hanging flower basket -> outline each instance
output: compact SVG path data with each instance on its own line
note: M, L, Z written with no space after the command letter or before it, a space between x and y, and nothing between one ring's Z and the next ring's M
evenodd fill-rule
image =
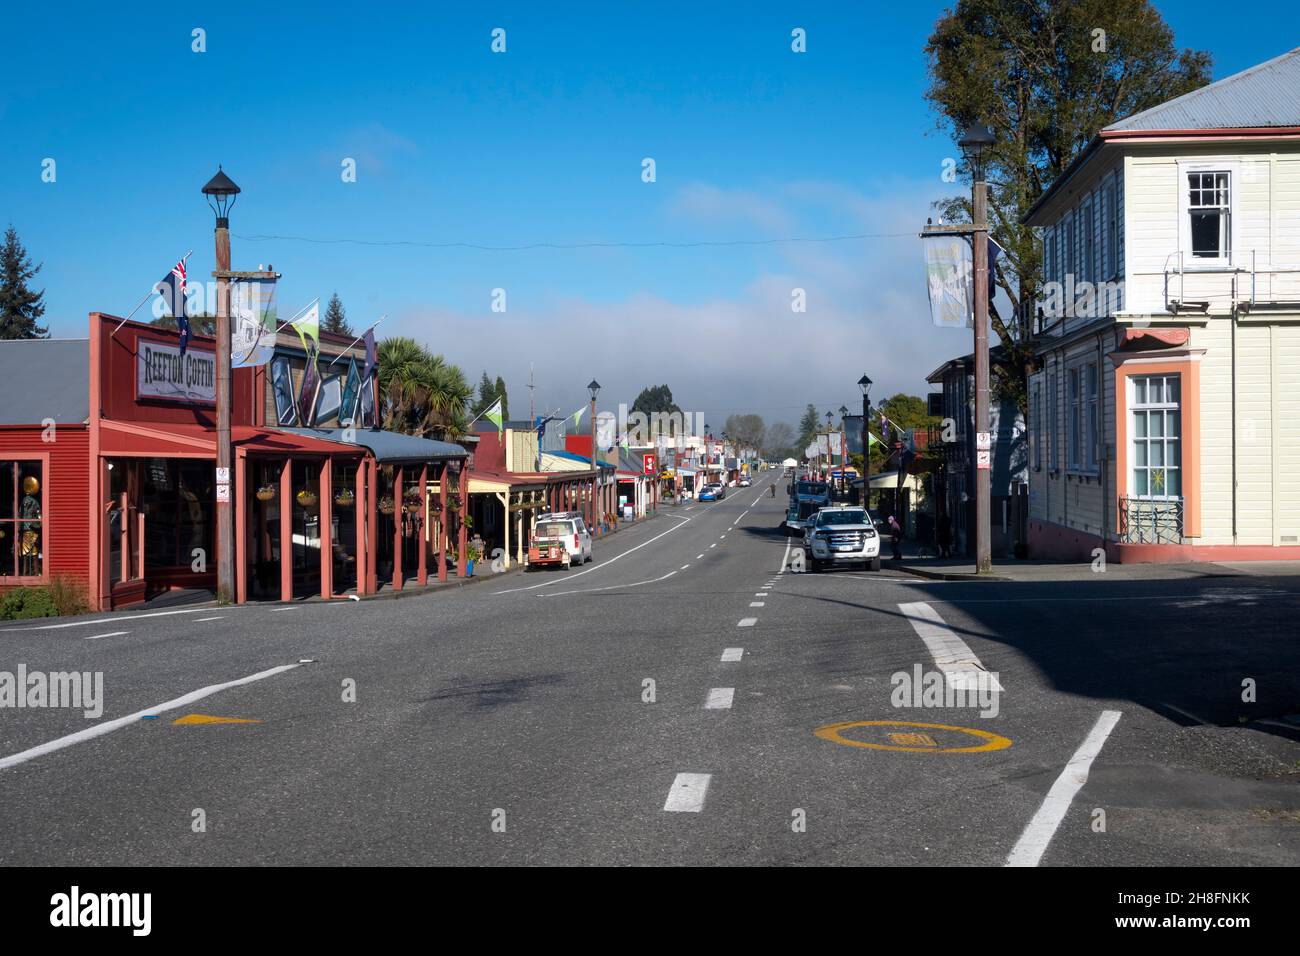
M421 503L417 500L413 501L407 500L405 504L405 510L411 514L418 514L422 509Z
M355 493L349 489L343 489L334 496L334 500L335 504L341 507L347 507L351 505L355 502Z
M256 498L260 501L266 502L274 500L277 497L278 491L275 485L268 484L258 487L255 493Z
M379 499L378 504L378 509L381 514L388 515L392 515L394 511L394 499L390 496L384 496Z
M296 495L297 502L304 508L310 508L316 506L319 500L317 494L307 490L301 490Z

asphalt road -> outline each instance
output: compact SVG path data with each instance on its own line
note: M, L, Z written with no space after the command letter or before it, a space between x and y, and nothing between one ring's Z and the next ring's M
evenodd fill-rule
M1300 862L1300 744L1282 716L1300 711L1299 581L1292 579L1124 580L1111 575L1076 584L934 582L885 571L792 574L780 525L783 496L767 497L767 478L714 504L683 505L598 543L595 563L566 571L509 574L469 587L410 599L192 609L10 625L0 631L0 671L102 673L104 712L94 720L71 708L0 709L0 864L623 864L1242 865ZM1000 686L996 697L901 707L892 697L894 675L919 668L943 686ZM191 715L242 719L250 723L174 723ZM1255 701L1243 702L1243 680L1254 681Z

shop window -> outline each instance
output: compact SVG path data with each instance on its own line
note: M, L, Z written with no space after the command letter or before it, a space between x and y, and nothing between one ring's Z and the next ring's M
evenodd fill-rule
M350 358L342 391L338 416L339 426L345 428L356 424L354 419L360 390L360 377L355 360Z
M44 505L43 464L38 461L0 461L0 577L13 577L38 578L44 576Z
M277 356L271 362L272 386L275 400L278 424L282 426L291 426L297 424L297 412L295 406L291 366L287 357Z
M326 376L320 386L313 420L313 424L320 427L325 426L339 414L342 402L342 382L340 374Z
M1175 499L1181 495L1180 479L1181 465L1180 381L1178 375L1136 377L1131 379L1131 407L1130 451L1132 495L1139 498L1160 499Z

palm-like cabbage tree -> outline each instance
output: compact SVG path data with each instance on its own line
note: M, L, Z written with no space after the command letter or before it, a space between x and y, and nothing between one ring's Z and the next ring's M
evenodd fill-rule
M465 427L465 409L473 393L461 370L442 356L433 354L409 336L382 339L377 346L382 423L385 429L426 437L454 439L462 435Z

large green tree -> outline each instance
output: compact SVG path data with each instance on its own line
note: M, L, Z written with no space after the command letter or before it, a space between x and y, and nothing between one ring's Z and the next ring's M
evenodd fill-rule
M44 291L34 291L29 284L43 266L33 264L12 223L6 230L3 244L0 248L0 339L27 339L48 337L48 329L37 323L45 312Z
M987 122L997 138L987 157L992 238L1006 251L996 262L996 283L1011 301L1010 313L1003 316L995 306L989 311L992 327L1007 350L997 363L996 389L1025 406L1025 379L1031 359L1032 311L1037 297L1041 255L1032 230L1020 224L1021 217L1105 125L1204 85L1211 78L1209 53L1176 48L1172 31L1148 0L960 0L937 21L925 48L931 81L925 97L938 114L937 126L956 140L971 122ZM960 196L936 204L949 222L971 221L969 196Z
M798 458L800 453L794 449L795 437L794 429L787 422L775 422L768 426L762 445L763 454L770 458L782 460L788 457Z
M466 409L473 396L473 390L458 367L445 361L443 356L431 353L413 339L405 336L382 339L377 346L382 423L385 429L426 437L452 440L464 434L467 428Z
M648 416L655 413L680 413L681 410L674 401L671 390L667 384L643 388L631 406L630 412L641 412Z

